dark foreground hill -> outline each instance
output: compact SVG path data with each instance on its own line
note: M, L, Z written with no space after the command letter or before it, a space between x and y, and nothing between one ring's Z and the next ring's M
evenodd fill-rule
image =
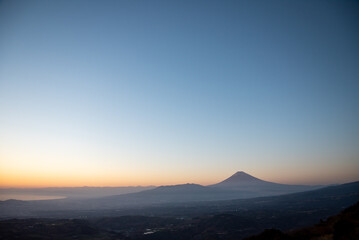
M322 221L314 226L310 227L303 228L298 230L294 230L284 233L277 229L269 229L256 236L249 237L247 240L346 240L353 239L351 240L359 239L359 202L354 205L346 209L339 214L335 216L329 217L326 221Z

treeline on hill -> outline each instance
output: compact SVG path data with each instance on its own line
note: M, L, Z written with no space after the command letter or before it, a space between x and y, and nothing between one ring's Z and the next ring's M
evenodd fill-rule
M354 205L346 209L339 214L335 216L329 217L326 221L322 221L314 226L291 231L284 233L277 229L268 229L264 231L259 235L247 238L246 240L347 240L351 239L352 240L359 239L359 202Z

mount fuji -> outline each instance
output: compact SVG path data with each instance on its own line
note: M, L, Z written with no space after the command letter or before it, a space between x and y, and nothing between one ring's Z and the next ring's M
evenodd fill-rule
M281 184L267 181L257 178L246 173L242 171L239 171L234 174L228 178L216 184L209 186L217 189L237 191L244 191L253 193L253 195L262 196L273 195L277 195L298 192L312 190L322 187L320 186L296 185Z

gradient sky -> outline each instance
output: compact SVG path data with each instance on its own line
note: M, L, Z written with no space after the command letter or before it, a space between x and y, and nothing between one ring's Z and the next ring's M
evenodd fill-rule
M5 0L0 2L0 187L163 185L191 182L202 184L211 184L224 179L239 169L262 179L284 183L315 184L339 183L359 180L359 1L140 1L32 1Z

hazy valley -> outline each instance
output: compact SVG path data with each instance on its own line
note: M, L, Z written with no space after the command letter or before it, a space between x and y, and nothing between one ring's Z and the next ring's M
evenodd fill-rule
M0 223L0 239L26 239L35 236L39 239L208 239L242 239L261 232L265 229L274 228L284 231L312 225L323 219L335 214L359 201L359 181L335 186L305 186L276 184L258 179L243 172L238 172L227 179L217 184L209 186L203 186L195 184L188 184L169 186L162 186L133 193L95 198L69 198L65 199L28 201L10 200L0 202L0 212L3 219ZM269 233L273 235L284 234L274 231Z

